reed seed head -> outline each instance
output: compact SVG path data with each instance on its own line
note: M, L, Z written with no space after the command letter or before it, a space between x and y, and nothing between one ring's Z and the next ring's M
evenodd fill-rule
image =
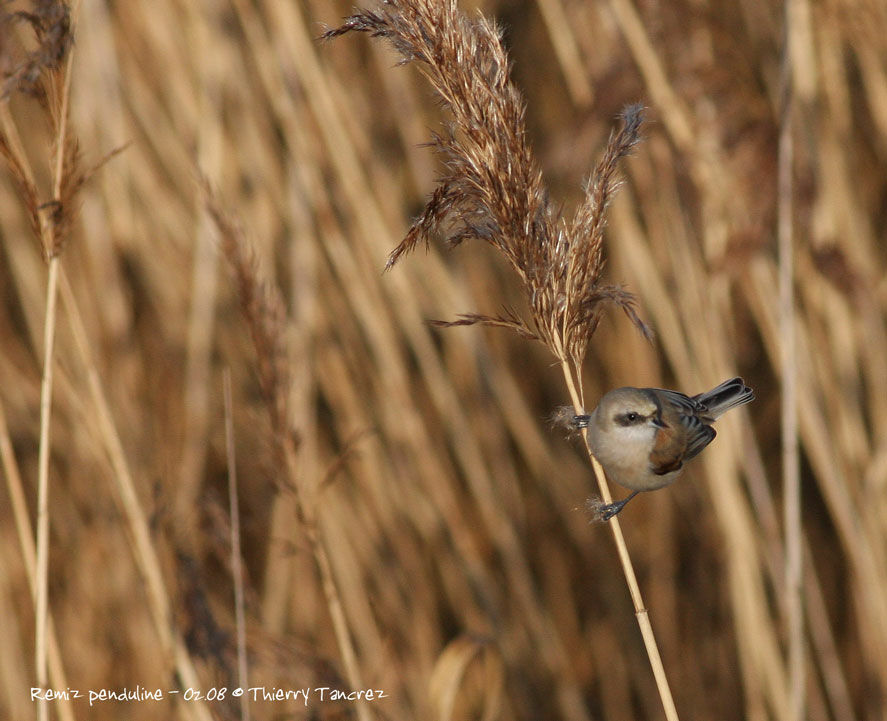
M522 335L542 340L559 359L580 365L606 304L620 306L646 336L651 333L636 313L634 296L619 286L600 284L604 265L602 247L606 208L618 187L617 164L639 141L644 108L637 104L624 109L621 129L611 135L605 153L587 183L585 196L571 221L561 217L552 204L527 140L524 100L510 78L510 67L498 26L480 15L470 18L458 11L454 0L386 0L377 10L360 10L323 36L329 39L355 30L387 39L401 56L403 63L416 62L452 115L452 122L433 136L430 144L443 161L444 170L424 210L388 258L386 270L419 244L441 236L450 247L475 238L487 242L500 251L521 278L531 311L530 323L509 310L502 315L466 314L446 325L484 324L511 328Z

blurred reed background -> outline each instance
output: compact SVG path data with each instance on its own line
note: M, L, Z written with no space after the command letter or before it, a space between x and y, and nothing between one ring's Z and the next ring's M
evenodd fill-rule
M500 258L480 243L415 253L382 275L383 264L432 189L437 163L423 143L444 118L427 84L383 45L358 36L320 44L316 38L350 11L349 4L324 0L83 0L74 10L69 129L88 168L126 143L79 191L79 213L62 252L49 461L49 542L50 686L60 689L234 687L238 682L222 376L230 370L245 596L249 686L349 688L356 669L364 687L383 689L389 697L366 704L250 702L251 718L494 719L658 719L662 711L609 530L588 522L584 501L597 490L578 444L547 425L546 416L570 399L546 349L501 329L429 327L428 320L525 306L516 279ZM790 718L780 442L781 333L777 287L777 170L784 7L776 2L609 0L462 3L499 19L527 105L527 127L553 197L571 212L624 104L647 104L646 141L621 165L626 182L609 213L606 278L634 292L657 337L649 344L618 311L606 316L591 346L584 379L590 403L614 385L660 385L697 393L736 373L757 391L757 402L721 421L717 440L675 487L636 499L620 516L681 718L765 720ZM794 199L798 409L802 489L807 719L884 719L887 694L887 252L887 6L880 0L797 1L790 16L794 49ZM0 393L4 494L0 514L0 717L34 719L34 556L47 267L32 231L34 213L6 171L0 182ZM272 442L260 365L229 267L221 254L214 215L227 215L255 250L255 268L282 293L294 466L285 472ZM2 126L30 162L41 205L53 199L54 131L36 100L15 91L0 104ZM52 719L239 718L242 709L231 697L210 704L52 702ZM323 547L356 657L349 672L315 558ZM7 74L34 43L27 22L4 23L0 56ZM297 519L307 498L318 534ZM213 189L209 211L200 173Z

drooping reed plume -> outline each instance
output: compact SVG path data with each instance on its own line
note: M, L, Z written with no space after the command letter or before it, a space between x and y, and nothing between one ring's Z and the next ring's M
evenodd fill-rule
M651 334L636 312L634 296L621 287L603 283L603 237L607 207L617 188L617 163L639 142L643 111L639 104L624 109L621 129L610 136L606 151L586 184L585 195L572 218L562 218L550 200L527 140L524 101L510 79L510 67L497 26L482 16L470 19L458 11L455 0L386 0L377 10L360 10L323 35L329 39L355 30L387 39L402 56L402 64L415 61L453 117L442 132L434 134L431 145L441 158L445 169L431 198L400 244L388 255L387 269L412 249L441 235L450 247L472 239L487 241L504 255L521 279L531 313L529 322L510 310L501 315L465 314L457 321L436 323L441 326L483 324L510 328L525 337L541 340L559 360L576 413L584 411L581 366L606 304L619 306L645 335ZM657 646L618 522L611 526L667 718L678 719ZM601 467L591 458L605 502L610 495Z

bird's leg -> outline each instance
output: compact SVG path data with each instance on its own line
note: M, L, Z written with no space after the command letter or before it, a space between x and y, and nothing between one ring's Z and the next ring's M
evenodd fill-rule
M600 515L601 521L607 521L622 511L623 507L634 497L641 491L636 490L622 500L603 505L597 509Z

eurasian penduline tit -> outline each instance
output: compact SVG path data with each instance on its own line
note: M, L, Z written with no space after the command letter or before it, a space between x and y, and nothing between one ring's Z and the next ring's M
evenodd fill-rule
M685 463L696 456L715 438L716 432L710 424L727 411L752 401L755 393L738 377L725 381L713 389L692 397L676 391L653 388L624 387L610 391L602 397L596 409L589 415L575 416L575 426L588 428L588 445L611 481L634 491L623 500L603 505L596 509L605 522L619 513L628 501L640 492L659 489L673 482L681 472Z

